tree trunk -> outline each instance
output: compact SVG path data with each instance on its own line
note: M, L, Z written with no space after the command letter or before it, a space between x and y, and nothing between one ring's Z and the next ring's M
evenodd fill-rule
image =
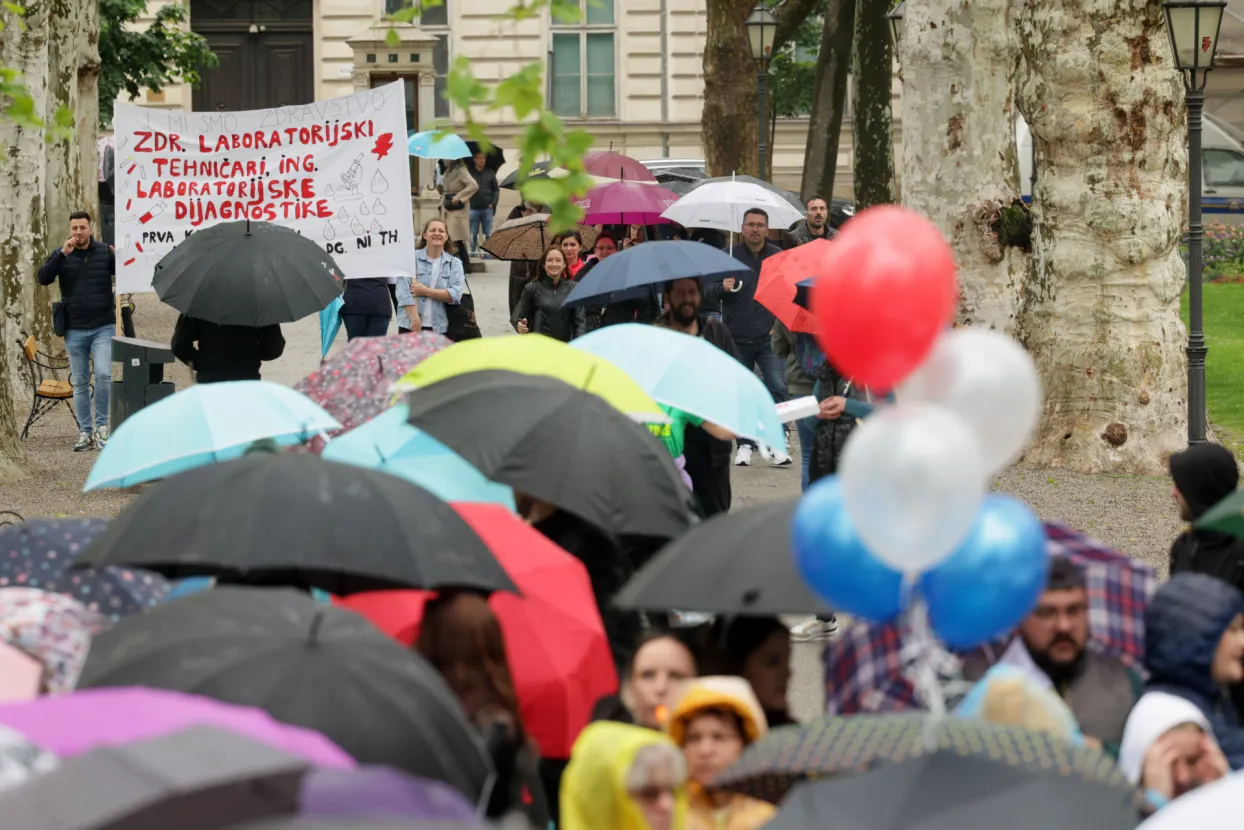
M40 0L27 5L24 33L11 24L0 36L0 65L18 70L35 103L35 116L51 124L57 106L66 105L78 118L74 137L46 144L42 128L20 126L6 117L0 119L0 273L0 302L4 311L0 327L0 482L23 477L25 456L18 437L29 409L32 391L19 341L33 334L43 348L53 348L49 307L57 289L38 287L36 273L49 252L67 237L67 215L72 209L95 209L94 165L98 104L96 91L98 14L95 0Z
M1180 294L1187 275L1176 250L1185 218L1187 170L1183 89L1172 63L1161 5L1143 0L1112 0L1087 5L1076 0L1045 0L1036 4L1019 4L1018 28L1021 57L1017 102L1034 136L1038 159L1034 217L1035 269L1024 290L1019 332L1040 368L1046 394L1042 425L1024 457L1024 463L1090 472L1164 473L1165 456L1186 445L1185 330L1179 315Z
M855 21L852 71L853 85L853 166L854 200L857 211L873 205L894 202L894 163L892 117L893 60L886 3L879 0L862 3Z
M702 115L702 140L709 176L738 174L758 175L758 136L761 129L756 80L757 65L752 55L746 21L757 4L756 0L706 0L706 22L707 34L703 62L705 88ZM818 0L789 0L772 10L777 20L773 50L775 54L791 39L797 29L818 4ZM768 151L772 159L772 144Z
M899 49L903 80L902 109L902 204L922 213L938 224L953 246L960 266L961 297L958 318L963 323L1013 333L1022 289L1029 265L1025 210L1012 204L1020 197L1012 90L1017 46L1007 0L928 0L906 6L902 41Z
M805 201L815 195L828 199L832 198L835 178L853 38L856 0L829 0L817 59L816 72L802 179L801 196Z

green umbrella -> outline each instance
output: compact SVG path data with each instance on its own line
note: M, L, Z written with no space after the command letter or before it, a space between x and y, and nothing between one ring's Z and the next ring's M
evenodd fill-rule
M1215 531L1244 539L1244 489L1237 489L1216 504L1195 521L1194 527L1199 530Z

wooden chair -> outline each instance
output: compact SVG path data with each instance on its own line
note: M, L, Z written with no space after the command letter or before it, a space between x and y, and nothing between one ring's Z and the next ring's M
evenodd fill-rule
M58 372L69 372L70 365L67 358L57 358L39 350L35 336L28 336L23 340L17 341L26 359L26 367L32 391L32 407L20 436L21 440L26 440L31 426L54 408L58 403L64 403L77 424L76 415L72 404L73 392L71 380L61 380L48 374Z

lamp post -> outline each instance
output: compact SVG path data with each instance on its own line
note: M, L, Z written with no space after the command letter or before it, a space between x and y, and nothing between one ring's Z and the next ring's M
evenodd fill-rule
M1188 278L1189 292L1189 331L1186 351L1188 366L1188 444L1204 443L1206 439L1207 412L1206 399L1205 362L1207 351L1203 330L1202 299L1203 252L1202 195L1202 149L1201 140L1204 91L1208 73L1213 67L1219 30L1226 3L1222 0L1168 0L1163 6L1176 67L1183 75L1188 117L1189 189Z
M890 29L895 57L901 64L901 59L899 56L899 46L902 40L904 17L904 12L905 0L893 8L886 16Z
M756 63L757 74L759 143L758 159L759 178L767 180L766 171L768 150L767 143L767 85L769 68L776 31L777 20L768 8L758 4L746 21L752 55Z

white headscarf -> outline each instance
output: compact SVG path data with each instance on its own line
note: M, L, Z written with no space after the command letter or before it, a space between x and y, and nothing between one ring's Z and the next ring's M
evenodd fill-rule
M1162 692L1146 692L1131 711L1125 726L1119 757L1119 768L1132 784L1139 784L1146 754L1158 739L1175 727L1185 724L1194 724L1213 738L1212 728L1206 716L1192 703L1181 697Z

